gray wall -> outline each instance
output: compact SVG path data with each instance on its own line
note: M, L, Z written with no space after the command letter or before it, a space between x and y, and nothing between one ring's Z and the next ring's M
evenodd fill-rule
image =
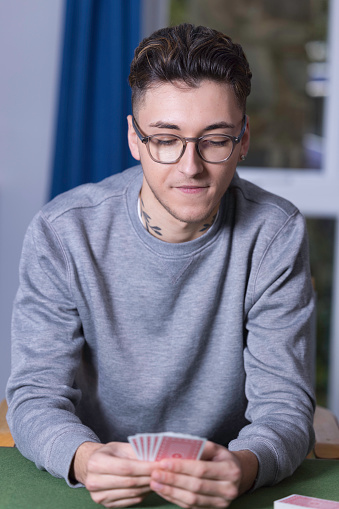
M10 327L12 303L18 284L18 267L23 237L30 220L47 198L52 150L55 111L63 17L64 0L0 0L0 55L1 69L0 92L0 325L0 400L4 397L6 384L10 371Z

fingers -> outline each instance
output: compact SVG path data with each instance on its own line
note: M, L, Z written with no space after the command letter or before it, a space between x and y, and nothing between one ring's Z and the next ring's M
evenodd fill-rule
M227 452L227 459L222 461L211 461L179 460L163 460L156 464L158 468L154 471L160 470L164 473L171 473L182 474L185 476L189 476L201 479L218 480L222 481L226 479L235 483L240 478L241 474L241 470L239 464L235 462L232 454Z
M216 506L219 507L217 499L228 500L233 500L238 495L237 480L222 479L218 474L219 479L211 479L195 477L191 475L186 475L160 470L155 470L151 477L151 489L162 495L172 496L176 495L175 499L183 496L183 491L187 493L184 499L192 501L192 494L202 502L204 500L209 503L211 497L215 499ZM200 505L199 502L193 505Z
M129 507L136 504L140 503L145 497L149 492L149 487L148 490L134 490L136 491L117 490L113 494L111 490L96 492L90 492L91 497L93 501L106 507Z
M201 460L206 461L219 461L232 460L232 453L227 449L224 447L218 444L214 443L208 440L205 444L201 458Z
M174 504L187 509L202 508L214 508L218 509L225 508L229 506L233 499L228 499L219 497L207 496L168 486L163 486L161 490L154 490L163 498Z
M106 507L126 507L140 503L150 490L150 475L153 468L154 464L137 460L133 454L133 459L130 458L131 453L129 444L110 443L96 450L88 459L85 486L90 493L93 501Z
M133 459L137 459L132 447L129 443L119 442L109 442L104 446L104 450L105 450L110 454L117 457Z
M232 498L237 495L236 489L234 488L234 484L236 484L237 479L232 480L225 478L214 479L202 478L196 477L192 475L184 475L162 470L156 470L152 473L151 480L151 488L153 489L152 485L153 481L159 485L168 485L173 486L193 492L208 495Z
M226 507L239 495L239 487L241 476L241 470L238 464L227 451L227 460L221 461L164 460L158 463L158 467L152 472L150 487L165 499L170 501L185 508L206 507L213 507L217 508Z
M124 477L130 477L149 476L154 466L151 462L137 460L135 457L131 459L123 454L119 456L112 446L109 444L97 450L89 459L87 463L87 476L91 473L106 475L104 474L108 474Z
M205 443L201 457L201 460L205 461L209 461L213 459L214 458L216 454L218 449L218 445L215 443L210 441L206 441Z
M105 475L94 473L90 473L87 477L85 486L88 490L92 492L108 490L115 490L122 489L126 490L145 487L149 489L150 481L150 476L129 477L125 477L112 475Z

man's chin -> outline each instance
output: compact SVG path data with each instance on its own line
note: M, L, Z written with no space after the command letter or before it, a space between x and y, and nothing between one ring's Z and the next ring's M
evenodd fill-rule
M195 210L195 211L176 210L169 207L165 207L168 213L175 219L181 223L184 223L188 225L196 225L203 224L211 218L213 210L206 213L206 211L200 212Z

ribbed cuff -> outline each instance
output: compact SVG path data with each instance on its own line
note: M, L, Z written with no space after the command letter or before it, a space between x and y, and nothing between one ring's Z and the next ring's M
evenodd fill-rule
M272 485L277 482L278 472L278 455L276 451L272 446L273 445L263 439L254 441L252 440L236 439L229 443L228 449L232 452L233 451L248 450L255 454L258 460L259 465L257 477L250 491L252 492L260 487Z
M82 483L74 483L70 478L69 474L75 452L82 443L87 442L91 442L100 443L99 437L88 428L84 426L73 426L65 429L53 440L47 460L46 470L56 477L64 478L67 483L70 487L82 487Z

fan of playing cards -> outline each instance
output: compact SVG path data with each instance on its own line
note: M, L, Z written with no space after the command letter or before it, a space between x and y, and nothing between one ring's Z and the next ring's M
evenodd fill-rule
M165 458L196 459L199 459L202 453L206 439L199 437L186 434L167 432L158 433L138 434L128 437L128 440L132 446L137 458L141 460L152 461L158 461Z

